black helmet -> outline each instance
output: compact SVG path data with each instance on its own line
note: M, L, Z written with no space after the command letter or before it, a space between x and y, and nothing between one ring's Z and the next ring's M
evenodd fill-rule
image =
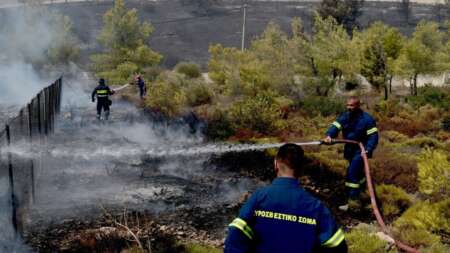
M100 86L101 85L105 85L105 79L104 78L100 78L99 81Z

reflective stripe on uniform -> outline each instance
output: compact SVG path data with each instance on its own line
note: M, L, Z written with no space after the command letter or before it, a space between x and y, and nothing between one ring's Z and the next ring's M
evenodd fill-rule
M358 188L361 186L359 184L350 182L346 182L345 185L346 186L352 188Z
M98 90L97 89L96 94L108 94L108 90Z
M253 234L254 234L252 230L243 219L237 218L236 218L231 222L233 223L229 224L230 227L234 227L242 231L249 239L253 239Z
M364 178L360 180L359 184L361 185L365 183L366 179L367 178Z
M339 129L339 131L342 127L340 123L336 121L335 121L331 124L333 125Z
M367 135L370 135L377 132L379 130L375 127L372 128L368 130L367 131Z
M342 230L343 229L338 229L334 235L324 243L323 242L322 246L330 248L333 247L337 247L345 238L344 234Z

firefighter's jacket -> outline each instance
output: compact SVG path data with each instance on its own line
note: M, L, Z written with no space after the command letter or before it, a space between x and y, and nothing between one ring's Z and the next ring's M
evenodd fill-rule
M370 158L378 143L378 132L375 120L367 113L361 110L359 110L354 113L346 112L342 113L332 124L327 131L327 135L335 139L338 135L339 131L342 131L344 139L352 140L362 142ZM344 151L344 156L347 160L351 160L357 153L360 153L360 150L358 146L353 144L345 144Z
M313 197L300 186L297 179L284 177L278 177L271 184L256 191L244 205L241 209L239 215L229 226L224 252L229 253L255 252L260 253L297 253L310 252L321 247L335 248L344 241L344 233L337 225L330 212L320 201Z
M111 95L114 94L114 91L109 88L109 86L105 85L99 85L93 90L92 95L92 100L93 102L95 97L97 97L98 100L106 100L110 94Z

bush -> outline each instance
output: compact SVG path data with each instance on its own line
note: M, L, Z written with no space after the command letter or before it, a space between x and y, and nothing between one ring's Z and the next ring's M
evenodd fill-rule
M219 249L208 246L205 246L198 244L191 243L186 245L185 244L186 252L187 253L218 253L223 252Z
M402 188L409 192L414 192L418 190L417 173L417 164L415 156L404 152L392 147L380 146L377 150L371 162L371 168L373 177L375 182L381 182L387 184L392 184Z
M376 187L376 194L382 205L382 212L385 217L390 220L396 216L397 216L407 209L411 205L412 201L410 196L402 189L392 185L383 184Z
M380 134L382 135L382 139L389 140L387 141L398 143L398 142L402 142L408 139L408 136L405 135L396 131L392 130L386 130L388 131L384 131Z
M419 190L424 194L436 197L450 197L450 163L447 159L447 155L445 153L435 150L430 149L426 149L419 158L418 167Z
M200 77L201 73L200 68L197 64L194 63L183 62L179 63L175 66L176 73L177 72L183 74L189 78L196 78Z
M228 138L234 134L234 130L233 130L229 119L227 115L223 110L215 108L213 108L211 113L210 111L207 115L206 115L208 123L206 134L210 139L217 140L223 140Z
M408 96L408 103L417 108L429 104L435 107L438 107L446 110L450 110L450 89L436 87L429 85L424 86L418 89L418 96Z
M423 247L431 249L434 247L443 249L439 247L440 237L436 234L449 234L450 230L450 214L448 210L450 210L450 198L436 203L431 203L429 200L416 203L413 206L403 213L403 215L394 222L394 235L400 240L405 242L411 246L416 247Z
M154 82L151 88L146 97L145 104L154 110L159 111L168 116L175 116L181 113L183 108L185 104L186 98L184 94L179 87L172 83L167 82L163 80L159 80Z
M187 99L188 104L191 106L196 106L204 104L211 102L212 97L213 93L206 83L200 82L196 82L191 84L187 87L185 91Z
M394 226L396 229L401 231L402 229L411 227L417 229L423 229L429 232L443 232L449 234L450 232L450 199L446 199L436 203L431 203L429 200L416 203L411 207L403 213L403 215L394 222Z
M234 103L229 110L229 116L233 129L237 130L241 129L245 129L262 133L271 133L277 129L277 122L282 114L279 106L271 94L260 94L254 97L248 97L240 101Z
M310 96L305 98L299 102L298 106L305 112L310 116L316 116L318 113L322 116L336 115L345 111L345 107L343 101L339 99L332 99L328 97L324 97Z
M379 238L374 234L375 230L370 232L369 226L363 226L359 225L359 226L353 229L348 233L346 235L346 240L348 244L349 249L349 253L378 253L395 252L394 250L390 251L387 250L387 243Z

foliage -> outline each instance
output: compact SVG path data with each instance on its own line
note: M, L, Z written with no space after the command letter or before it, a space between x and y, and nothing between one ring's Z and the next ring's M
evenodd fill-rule
M318 12L322 18L333 17L338 23L343 25L351 33L353 29L356 25L356 20L361 14L361 9L365 0L323 0L320 4L318 8Z
M155 52L146 45L146 41L154 29L149 23L139 23L136 9L127 10L123 0L116 0L113 8L107 11L103 18L104 26L100 34L97 39L104 49L104 53L92 55L91 57L93 70L97 75L105 78L114 83L127 83L135 72L140 72L149 67L154 66L160 62L162 56Z
M378 198L382 205L382 212L384 216L388 219L392 219L393 217L397 216L407 209L412 203L411 197L401 188L391 185L382 184L376 187L376 193Z
M212 91L206 83L199 81L195 81L197 82L193 82L186 87L185 92L187 100L187 103L191 106L196 106L204 104L211 102L213 95Z
M351 230L351 231L345 235L348 245L348 249L350 253L375 253L396 252L394 251L387 251L387 243L379 238L374 234L375 230L376 229L372 229L368 226L361 226L361 225Z
M450 132L450 116L448 116L442 120L442 129L443 129L448 132Z
M445 197L450 197L450 163L448 160L446 153L436 150L429 149L425 149L422 154L419 158L418 165L419 171L418 169L419 190L424 194L440 198Z
M242 129L247 129L262 133L268 133L277 129L276 122L280 117L281 111L272 94L266 93L268 94L260 94L254 97L248 97L238 101L233 104L229 111L229 117L233 127L235 130Z
M179 76L170 72L165 73L160 75L156 81L152 83L152 87L149 91L145 100L145 104L152 109L163 113L168 116L174 116L178 115L182 112L184 107L186 103L186 96L182 88L183 84L183 79Z
M231 125L231 123L228 116L226 112L219 108L213 107L211 110L211 112L207 113L206 118L207 116L208 120L207 136L212 139L226 139L235 133Z
M406 141L408 138L407 136L403 134L393 130L387 130L389 131L384 131L381 133L382 139L387 140L391 142L396 142L394 143L402 142Z
M375 22L370 27L363 31L355 34L354 39L357 40L360 45L362 56L362 67L361 72L376 89L385 88L385 99L387 99L387 82L389 78L392 78L392 74L394 70L394 62L398 57L405 40L398 29L390 27L380 22Z
M175 70L179 73L186 75L189 78L196 78L200 76L201 74L199 66L196 64L195 63L181 62L182 63L178 63L175 67Z
M223 252L219 249L208 246L205 246L198 244L191 243L186 245L185 244L186 253L218 253Z
M63 64L67 64L77 60L79 56L80 50L77 39L74 35L72 29L72 22L69 17L54 13L50 16L51 18L51 24L55 25L55 30L56 37L52 41L47 53L49 60L53 65Z
M435 87L430 85L426 85L426 86L418 88L418 96L408 96L408 102L417 108L428 104L446 110L450 110L450 89L446 88Z
M378 147L372 160L370 165L374 181L378 183L391 184L395 185L409 192L414 192L418 189L417 176L417 164L415 156L411 154L411 151L407 150L404 146L394 147L386 145L383 145Z
M403 215L394 222L394 227L400 230L404 228L412 227L418 229L424 229L430 232L438 232L442 231L446 233L450 233L450 212L447 210L450 210L450 199L446 199L439 202L432 203L428 200L415 203L415 204L403 213Z
M439 30L439 26L437 23L429 21L421 21L417 26L411 39L407 41L400 54L396 62L396 73L402 76L408 77L411 81L411 95L418 95L417 86L417 78L419 74L431 74L446 70L445 65L446 57L447 57L444 51L444 33Z
M308 115L313 116L319 114L323 116L337 115L345 111L344 103L341 99L315 96L309 96L299 101L299 108L307 113Z

